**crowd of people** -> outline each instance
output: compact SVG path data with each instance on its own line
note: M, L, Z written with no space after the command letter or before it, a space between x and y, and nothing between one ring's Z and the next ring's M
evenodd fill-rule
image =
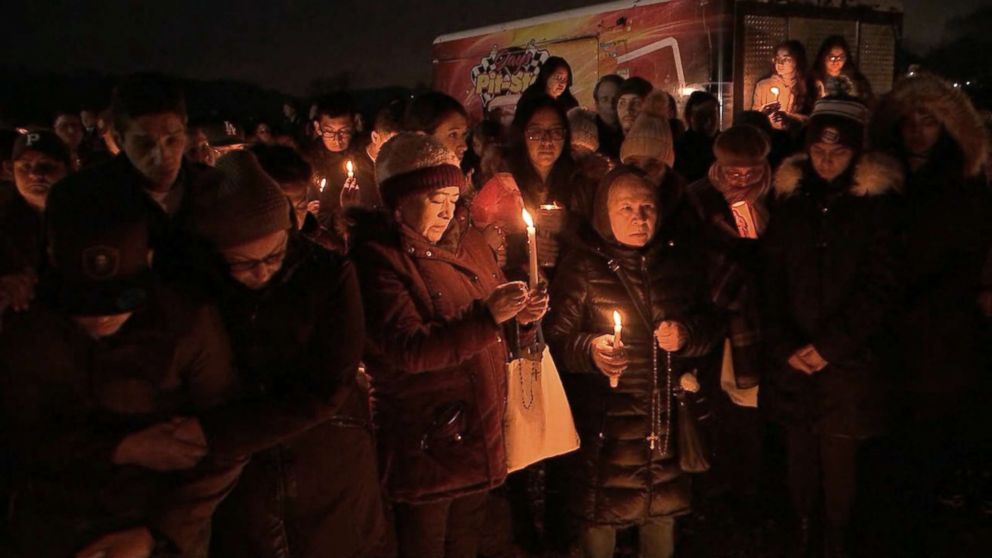
M722 127L717 96L697 90L682 103L641 77L602 76L591 107L578 107L567 60L549 58L505 127L495 118L474 122L458 100L436 91L388 102L367 123L344 91L319 98L306 119L288 102L283 122L190 123L182 90L163 76L134 75L119 82L106 110L56 113L50 127L5 133L0 204L0 440L4 504L1 555L44 558L249 557L463 558L536 555L610 558L631 539L642 557L672 557L681 520L713 498L729 502L739 557L762 555L757 541L767 492L769 437L780 433L793 516L788 547L793 556L850 556L863 538L855 524L866 478L903 514L892 555L930 555L936 506L974 506L992 515L987 424L988 366L982 338L992 310L992 207L986 175L989 129L965 93L931 73L902 77L885 96L875 97L842 38L828 38L809 72L799 42L777 46L768 78L757 83L751 109ZM504 430L508 387L507 363L546 343L558 367L580 440L580 449L508 475ZM680 425L699 424L707 467L690 467ZM538 217L536 234L526 231L520 209Z

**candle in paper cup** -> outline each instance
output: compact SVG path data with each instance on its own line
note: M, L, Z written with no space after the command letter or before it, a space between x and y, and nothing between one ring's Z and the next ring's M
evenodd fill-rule
M618 311L613 311L614 331L614 348L617 349L621 348L622 344L622 322L621 317ZM615 388L618 386L619 376L610 376L610 384L611 388Z
M536 241L536 229L535 224L531 216L527 210L523 208L522 213L522 217L525 223L528 237L529 255L530 289L537 288L538 280L537 246Z
M346 164L347 174L347 178L354 178L354 168L353 164L351 160L348 160Z

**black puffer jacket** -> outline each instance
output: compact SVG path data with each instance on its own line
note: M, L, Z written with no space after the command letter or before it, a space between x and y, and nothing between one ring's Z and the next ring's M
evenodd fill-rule
M563 459L569 460L571 511L586 521L598 524L628 525L652 517L685 513L689 506L689 487L678 466L672 390L681 375L697 366L697 358L709 352L723 335L709 300L706 278L707 261L700 245L693 213L683 210L682 189L675 189L661 206L670 209L651 243L642 249L627 248L591 230L584 231L579 245L565 257L551 290L551 312L547 320L548 340L561 369L581 439L581 450ZM613 390L607 378L596 369L591 358L592 339L613 332L613 310L619 311L623 318L623 338L630 364ZM652 363L655 329L664 319L683 323L688 333L688 344L673 356L673 374L667 375L664 351L657 350L657 366ZM638 295L650 309L652 326L644 324L617 274L610 268L611 262L618 264ZM660 424L658 449L652 452L646 439L652 432L652 394L655 370L662 395L657 411Z
M786 159L773 181L776 201L763 242L765 271L764 290L765 327L772 369L760 393L760 406L790 425L808 425L827 435L863 437L878 433L885 425L886 385L878 358L878 337L891 315L900 287L892 196L885 195L901 186L902 175L896 163L886 156L867 154L845 174L828 184L817 177L805 155ZM830 365L811 376L791 368L786 361L795 351L810 343Z

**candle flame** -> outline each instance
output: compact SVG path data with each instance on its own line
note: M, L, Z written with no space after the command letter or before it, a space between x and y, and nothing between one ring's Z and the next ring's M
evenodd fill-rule
M620 314L618 311L614 311L613 314L613 319L615 327L619 328L622 327L622 322Z
M326 186L326 178L322 178L320 184L319 188L321 192L323 192Z
M777 96L778 95L780 91L779 88L775 87L772 87L770 91L771 91L772 94Z
M352 161L348 160L346 164L347 171L350 173L352 173L354 169Z
M522 213L522 217L528 228L534 228L534 222L531 216L527 210L523 208Z

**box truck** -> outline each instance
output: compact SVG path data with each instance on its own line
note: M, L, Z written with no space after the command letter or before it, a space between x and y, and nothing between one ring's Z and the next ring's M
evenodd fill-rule
M603 75L640 76L672 94L680 106L694 90L707 90L720 98L722 124L729 124L735 111L749 110L755 84L771 72L774 46L785 39L796 39L805 45L810 64L824 38L840 34L848 40L861 68L877 94L891 89L902 22L901 3L888 0L877 0L870 5L855 5L854 0L837 0L843 7L797 2L778 3L724 0L622 0L442 35L433 44L433 88L451 95L464 104L472 117L494 116L504 119L511 117L519 96L536 78L542 63L552 56L562 56L574 70L572 91L581 105L593 108L593 88Z

